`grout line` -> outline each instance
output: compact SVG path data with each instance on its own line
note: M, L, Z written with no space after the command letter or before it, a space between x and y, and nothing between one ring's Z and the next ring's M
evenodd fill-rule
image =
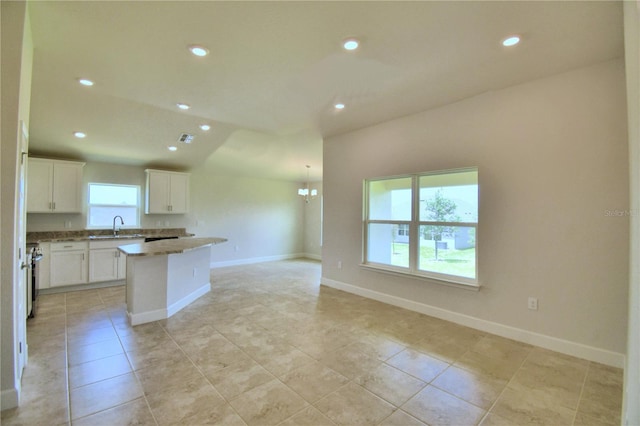
M589 373L591 369L592 362L588 362L587 369L585 373L581 387L580 392L578 399L577 404L575 408L574 416L572 421L572 425L575 425L576 420L578 413L578 412L582 399L586 385L586 382L589 375Z

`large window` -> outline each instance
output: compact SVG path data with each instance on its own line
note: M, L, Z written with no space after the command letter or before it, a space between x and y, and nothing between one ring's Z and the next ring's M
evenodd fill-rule
M118 215L122 217L124 221L122 228L139 228L139 223L140 187L132 185L121 185L98 183L89 183L87 226L89 228L111 228L113 225L114 217ZM117 225L121 225L118 220Z
M476 237L478 222L478 177L477 168L442 171L403 176L365 180L363 263L369 267L476 286L478 286Z

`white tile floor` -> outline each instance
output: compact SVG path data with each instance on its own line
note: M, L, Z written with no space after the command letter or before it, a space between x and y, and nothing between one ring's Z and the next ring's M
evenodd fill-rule
M38 316L28 323L30 361L23 378L23 400L20 408L2 411L2 425L189 425L212 424L253 425L530 425L619 425L623 371L526 345L318 285L321 267L316 261L294 260L212 270L213 291L167 320L131 327L126 322L124 286L41 296Z

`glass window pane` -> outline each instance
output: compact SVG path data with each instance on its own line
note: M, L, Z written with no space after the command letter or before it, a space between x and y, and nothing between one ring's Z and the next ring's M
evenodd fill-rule
M368 231L368 242L367 253L368 257L367 261L383 264L409 268L409 240L408 235L400 235L402 231L402 225L394 224L369 224Z
M122 205L137 206L138 202L138 187L135 186L100 184L89 184L89 204L116 205Z
M477 170L456 172L440 174L421 176L419 181L420 189L420 221L453 222L461 222L478 223L478 193Z
M368 182L369 220L398 220L407 221L411 220L411 186L412 180L410 176L405 178L387 179Z
M475 279L476 275L476 231L476 227L444 226L419 226L419 270L459 276Z
M138 227L138 211L137 207L122 207L116 206L112 207L90 206L88 213L89 216L88 221L90 227L105 227L112 228L113 224L113 220L116 215L121 215L125 223L120 227ZM117 220L116 224L119 225L121 221Z

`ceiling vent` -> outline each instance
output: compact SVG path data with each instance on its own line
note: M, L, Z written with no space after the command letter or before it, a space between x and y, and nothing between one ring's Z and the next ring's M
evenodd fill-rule
M191 134L183 133L179 136L178 142L180 142L188 144L192 142L195 136Z

